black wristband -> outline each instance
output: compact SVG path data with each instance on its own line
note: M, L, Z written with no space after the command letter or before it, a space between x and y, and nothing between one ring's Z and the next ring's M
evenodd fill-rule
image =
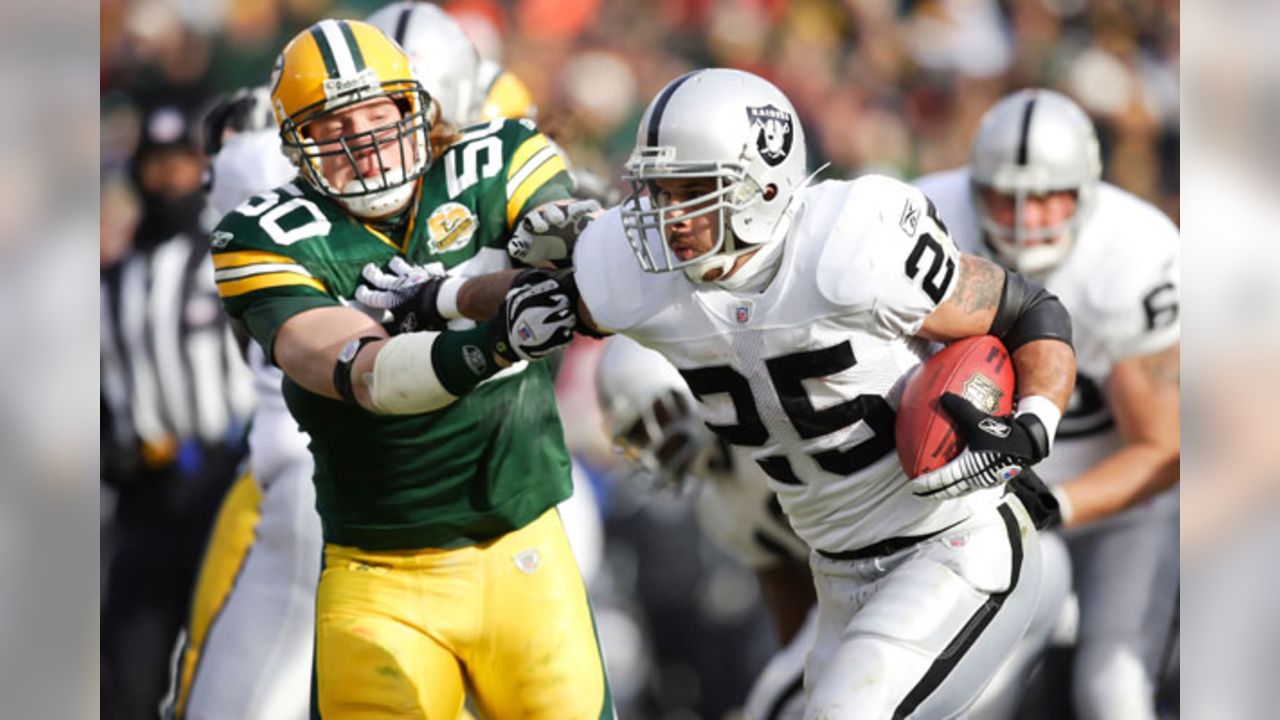
M354 405L360 405L355 397L351 372L355 361L363 347L372 342L383 339L378 336L363 336L347 343L340 352L338 359L335 364L332 381L335 389L343 400Z

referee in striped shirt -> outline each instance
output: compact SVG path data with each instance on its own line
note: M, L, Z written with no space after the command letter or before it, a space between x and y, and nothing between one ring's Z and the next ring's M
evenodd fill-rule
M176 107L156 107L143 112L142 137L130 171L144 208L131 251L101 274L101 449L104 508L114 499L110 517L104 517L102 552L104 578L101 635L102 669L101 706L103 718L154 717L166 686L169 655L185 615L200 555L219 503L245 453L243 428L253 408L252 380L220 307L208 254L207 234L202 227L204 161L194 141L189 114Z

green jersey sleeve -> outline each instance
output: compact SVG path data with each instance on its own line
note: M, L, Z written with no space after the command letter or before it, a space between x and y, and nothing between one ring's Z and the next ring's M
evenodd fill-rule
M324 240L330 228L330 221L315 203L299 195L290 196L289 192L269 191L252 198L224 218L210 236L217 289L228 316L241 321L267 354L272 357L274 339L280 327L289 317L312 308L339 305L328 286L321 256L314 251L314 246Z
M511 134L511 140L503 143L512 153L506 158L506 227L509 233L514 231L516 222L531 209L550 201L571 198L573 190L573 182L564 159L557 147L528 120L508 121L506 130Z

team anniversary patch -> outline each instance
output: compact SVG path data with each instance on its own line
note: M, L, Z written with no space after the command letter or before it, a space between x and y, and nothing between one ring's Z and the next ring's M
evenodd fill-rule
M450 202L442 205L432 212L427 221L429 243L433 253L439 254L454 251L465 247L472 239L478 226L477 220L468 207L455 202Z

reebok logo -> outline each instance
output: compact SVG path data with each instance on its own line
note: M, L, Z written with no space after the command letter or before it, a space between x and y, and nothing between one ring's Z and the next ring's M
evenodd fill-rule
M978 428L990 435L1000 438L1008 437L1011 431L1010 425L993 418L984 418L978 423Z

